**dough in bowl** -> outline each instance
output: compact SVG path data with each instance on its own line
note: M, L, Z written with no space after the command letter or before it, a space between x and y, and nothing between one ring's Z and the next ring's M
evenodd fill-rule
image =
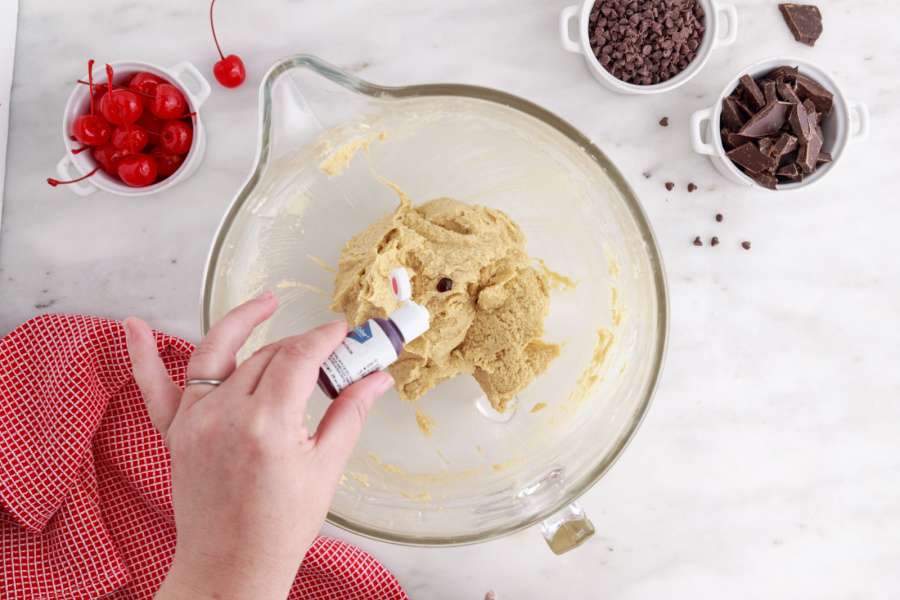
M442 197L415 206L399 191L400 206L350 239L341 252L331 308L344 313L352 326L371 318L388 316L398 305L390 289L389 274L395 268L405 266L412 276L413 300L427 307L431 316L430 330L406 346L398 360L389 368L402 398L413 401L444 380L464 373L474 376L495 409L503 412L512 398L547 368L550 362L559 355L560 346L542 341L544 320L548 312L550 287L545 271L536 269L525 250L525 239L519 227L503 212Z

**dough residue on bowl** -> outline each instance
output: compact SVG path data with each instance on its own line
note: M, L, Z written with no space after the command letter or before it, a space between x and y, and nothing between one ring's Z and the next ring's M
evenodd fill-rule
M548 367L559 354L561 346L543 341L544 321L549 309L550 281L544 269L536 269L525 249L525 238L518 226L503 212L442 197L416 206L393 184L401 199L398 208L352 238L342 249L331 308L344 313L351 324L359 324L372 317L387 317L398 305L388 284L390 271L401 265L412 274L413 300L427 307L431 316L431 327L424 335L408 344L390 370L402 398L413 401L442 381L460 374L472 374L496 410L503 412L510 400ZM440 291L438 282L446 278L452 282L450 290Z

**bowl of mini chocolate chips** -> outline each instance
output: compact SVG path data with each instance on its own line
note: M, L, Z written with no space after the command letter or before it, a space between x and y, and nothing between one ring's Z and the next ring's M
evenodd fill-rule
M738 38L737 10L731 5L719 4L713 0L586 0L582 3L564 8L559 21L562 47L568 51L583 55L589 71L604 86L616 92L631 94L650 94L670 91L684 84L701 70L715 48L731 45ZM572 32L572 21L577 21L577 29Z
M745 69L726 85L715 106L695 112L692 116L690 130L694 151L708 156L719 172L734 182L769 190L786 191L806 187L820 180L832 170L844 152L850 140L859 141L866 137L868 130L868 111L864 104L847 100L840 88L824 70L804 60L777 58L762 61Z

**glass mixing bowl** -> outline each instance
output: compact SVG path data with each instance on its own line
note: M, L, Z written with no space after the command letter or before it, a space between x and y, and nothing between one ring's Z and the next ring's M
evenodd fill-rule
M312 56L300 55L277 62L264 77L260 91L260 137L255 166L224 218L211 249L203 290L203 331L234 306L268 288L278 292L282 304L273 318L258 329L241 352L243 357L265 344L336 318L329 308L335 266L345 241L397 206L397 197L380 179L392 180L417 203L442 195L503 210L524 230L529 253L578 284L572 289L558 289L552 294L545 339L563 344L562 355L501 414L493 411L473 379L464 375L443 383L413 404L390 392L375 406L332 504L329 521L361 535L392 542L421 545L454 545L488 540L541 522L545 537L557 553L575 546L594 532L590 522L574 501L604 475L629 442L647 409L661 370L667 331L667 296L658 248L638 200L618 170L597 147L568 123L526 100L488 88L444 84L388 88L365 82ZM318 390L309 403L310 429L314 428L329 401Z

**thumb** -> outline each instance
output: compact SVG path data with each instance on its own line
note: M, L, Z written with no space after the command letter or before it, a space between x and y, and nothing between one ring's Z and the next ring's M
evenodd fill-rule
M165 439L170 424L176 413L180 403L181 391L171 379L158 353L155 338L149 326L142 320L130 316L123 324L125 330L128 352L131 359L135 380L142 393L152 423Z
M369 411L375 400L391 387L395 380L386 372L378 371L369 375L348 387L334 400L324 415L315 435L317 448L322 454L329 465L333 466L335 476L342 471L358 439Z

